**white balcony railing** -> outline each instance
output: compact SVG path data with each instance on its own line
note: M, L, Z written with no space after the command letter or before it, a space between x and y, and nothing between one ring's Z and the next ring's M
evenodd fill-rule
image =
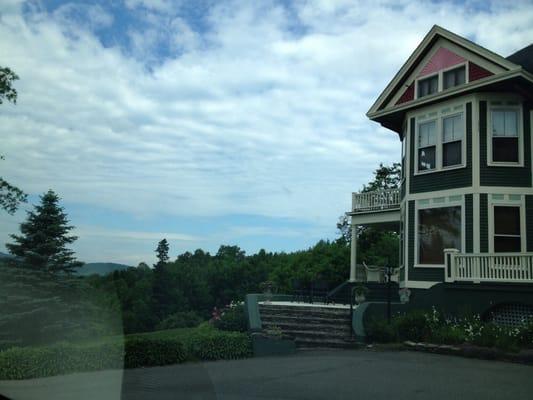
M400 189L389 189L385 190L380 190L363 193L352 193L352 208L353 212L363 212L385 210L399 208L400 204Z
M444 249L446 266L445 275L445 282L463 281L476 282L506 282L533 283L533 253L497 253L469 254L461 253L455 249Z

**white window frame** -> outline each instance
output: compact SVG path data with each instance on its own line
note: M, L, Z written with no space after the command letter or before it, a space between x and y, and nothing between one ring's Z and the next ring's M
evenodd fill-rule
M465 247L466 234L465 229L465 196L461 194L461 200L450 201L448 197L442 202L436 202L437 199L430 200L428 204L420 204L420 200L415 201L415 216L414 220L415 225L414 227L415 253L414 268L445 268L445 264L420 264L419 243L419 210L435 208L460 207L461 209L461 249L458 249L461 253Z
M495 240L495 229L494 206L500 206L515 207L519 208L520 222L521 253L525 253L527 248L526 227L525 202L525 196L520 194L520 200L511 200L509 195L503 195L501 199L493 199L491 194L488 195L489 209L488 223L489 227L488 231L489 237L489 252L501 255L505 255L505 252L495 253L494 238Z
M524 138L522 104L514 105L508 105L504 104L500 105L491 105L489 100L489 104L487 116L487 165L490 166L517 167L524 167ZM492 119L493 111L511 111L517 111L517 115L518 119L517 123L518 137L518 162L503 162L493 161L493 148Z
M440 163L441 170L447 170L456 168L466 166L465 158L466 156L466 148L465 144L466 134L466 128L467 130L466 121L465 108L463 108L463 111L459 111L454 113L446 114L440 116L440 139L441 165ZM461 163L453 165L447 166L443 166L443 148L445 143L444 141L444 119L457 116L461 115L463 125L463 129L461 141ZM450 143L452 142L445 142Z
M440 91L445 91L450 90L454 88L468 83L468 61L465 61L465 62L443 69L439 72L441 72L442 80L441 78L442 84L440 87ZM465 71L465 82L462 84L453 86L449 88L445 89L444 88L444 73L452 70L462 68L460 67L464 67Z
M464 62L456 64L452 66L445 68L433 73L419 77L415 79L415 89L414 98L416 99L428 97L435 95L443 91L447 91L463 85L469 83L469 78L468 74L469 68L469 61L464 61ZM443 76L445 72L462 67L464 66L465 70L465 83L461 85L457 85L447 89L443 89L444 85L444 80ZM418 86L418 82L425 79L430 78L435 76L438 76L437 92L427 95L423 96L419 96Z
M415 117L416 128L415 131L415 152L414 156L415 160L415 166L414 175L420 175L463 168L466 168L467 162L466 158L467 156L467 132L466 109L466 101L459 104L453 104L446 108L454 111L444 112L441 105L439 105L439 109L431 111L437 113L436 117L425 119L419 117ZM463 136L461 140L461 163L455 165L444 167L442 163L443 135L443 119L454 116L462 114L463 126ZM436 149L436 155L435 168L430 170L419 170L418 155L419 151L418 138L420 124L433 121L435 119L437 128ZM453 109L459 105L462 106L462 110L455 110Z
M416 121L416 137L415 135L416 153L415 157L416 165L416 172L421 174L433 172L438 169L439 163L439 122L438 118L434 118L421 121ZM431 122L435 122L435 131L436 129L435 136L435 167L431 169L419 170L419 152L420 148L419 143L419 135L420 125L431 123ZM432 147L434 146L426 146L422 148Z

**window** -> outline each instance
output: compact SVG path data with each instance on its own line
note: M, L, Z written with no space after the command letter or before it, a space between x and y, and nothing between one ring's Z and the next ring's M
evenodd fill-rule
M518 109L491 109L491 116L492 150L492 162L506 162L519 163L519 150Z
M419 124L418 135L418 169L419 171L435 169L436 165L436 120Z
M461 66L461 67L450 70L443 73L443 89L448 89L465 83L465 66Z
M436 93L438 90L438 75L432 77L424 79L418 81L418 96L419 98L431 94Z
M494 206L494 252L521 252L520 219L520 207L516 206Z
M452 116L443 118L442 121L442 143L443 141L442 150L442 163L443 167L458 165L462 164L462 139L464 134L463 113Z
M461 206L422 209L418 211L418 245L419 251L418 264L431 264L444 265L444 255L443 250L446 248L453 248L461 250Z

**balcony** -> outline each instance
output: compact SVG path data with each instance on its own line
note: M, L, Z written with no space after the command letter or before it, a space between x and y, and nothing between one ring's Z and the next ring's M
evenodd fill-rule
M445 260L446 264L445 279L446 282L454 282L458 281L479 283L484 282L533 283L533 253L493 253L471 254L460 253L455 249L445 249Z
M384 211L399 210L400 206L400 189L389 189L385 190L380 190L363 193L352 193L352 214Z

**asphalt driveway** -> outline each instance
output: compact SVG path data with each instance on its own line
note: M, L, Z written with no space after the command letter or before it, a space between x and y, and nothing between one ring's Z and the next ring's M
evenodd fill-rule
M383 352L360 350L309 351L286 357L275 357L187 364L172 366L120 371L105 371L23 381L0 381L0 393L14 399L127 399L289 399L395 399L469 399L509 399L516 400L533 398L533 367L523 365L414 352Z

